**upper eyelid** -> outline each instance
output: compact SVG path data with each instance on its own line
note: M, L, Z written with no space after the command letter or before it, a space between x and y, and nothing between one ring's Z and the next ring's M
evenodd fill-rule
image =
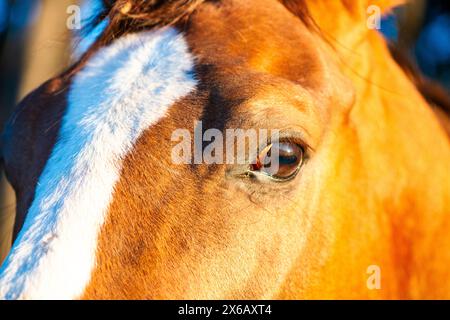
M311 151L315 152L314 148L311 147L306 141L305 135L297 130L286 129L282 130L277 129L279 133L278 140L277 142L287 142L294 143L300 146L304 152L307 157ZM273 133L271 132L268 136L266 141L260 142L254 154L250 152L246 158L247 165L254 164L256 159L263 150L275 142L276 141L272 141Z
M314 152L316 150L307 143L307 139L303 133L296 130L280 130L278 140L280 142L289 142L297 144L306 152L310 150ZM270 141L268 141L268 144L273 143Z

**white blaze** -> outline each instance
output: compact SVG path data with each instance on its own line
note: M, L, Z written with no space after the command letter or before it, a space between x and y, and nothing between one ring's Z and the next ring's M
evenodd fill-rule
M0 272L0 298L13 299L68 299L80 297L88 283L94 266L98 234L105 218L115 185L119 178L122 160L132 149L136 141L145 130L159 121L173 103L193 90L197 84L193 76L193 61L183 37L172 28L165 28L157 31L129 35L119 39L109 46L101 49L74 78L68 96L68 103L57 141L36 187L35 196L21 232Z

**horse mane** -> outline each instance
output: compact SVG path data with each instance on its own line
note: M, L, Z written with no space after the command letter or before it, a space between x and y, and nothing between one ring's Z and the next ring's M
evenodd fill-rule
M97 19L102 20L108 17L109 21L108 26L101 36L98 41L104 44L108 43L124 34L136 32L147 29L158 28L175 24L188 17L204 0L103 0L103 11Z

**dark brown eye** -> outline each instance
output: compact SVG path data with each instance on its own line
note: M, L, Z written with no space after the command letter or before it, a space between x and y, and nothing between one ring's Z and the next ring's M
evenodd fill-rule
M256 164L252 165L252 171L257 172L261 172L276 180L285 181L295 177L299 170L303 162L304 156L304 151L298 144L290 142L277 142L269 145L261 151L256 160Z

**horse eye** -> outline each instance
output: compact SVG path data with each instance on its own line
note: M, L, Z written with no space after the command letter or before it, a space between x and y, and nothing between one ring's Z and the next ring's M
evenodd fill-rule
M295 143L287 142L277 142L269 145L261 151L256 160L256 164L252 165L251 170L253 172L261 172L277 181L286 181L295 177L303 163L304 157L304 151L302 147ZM278 165L273 165L273 158L277 155Z

